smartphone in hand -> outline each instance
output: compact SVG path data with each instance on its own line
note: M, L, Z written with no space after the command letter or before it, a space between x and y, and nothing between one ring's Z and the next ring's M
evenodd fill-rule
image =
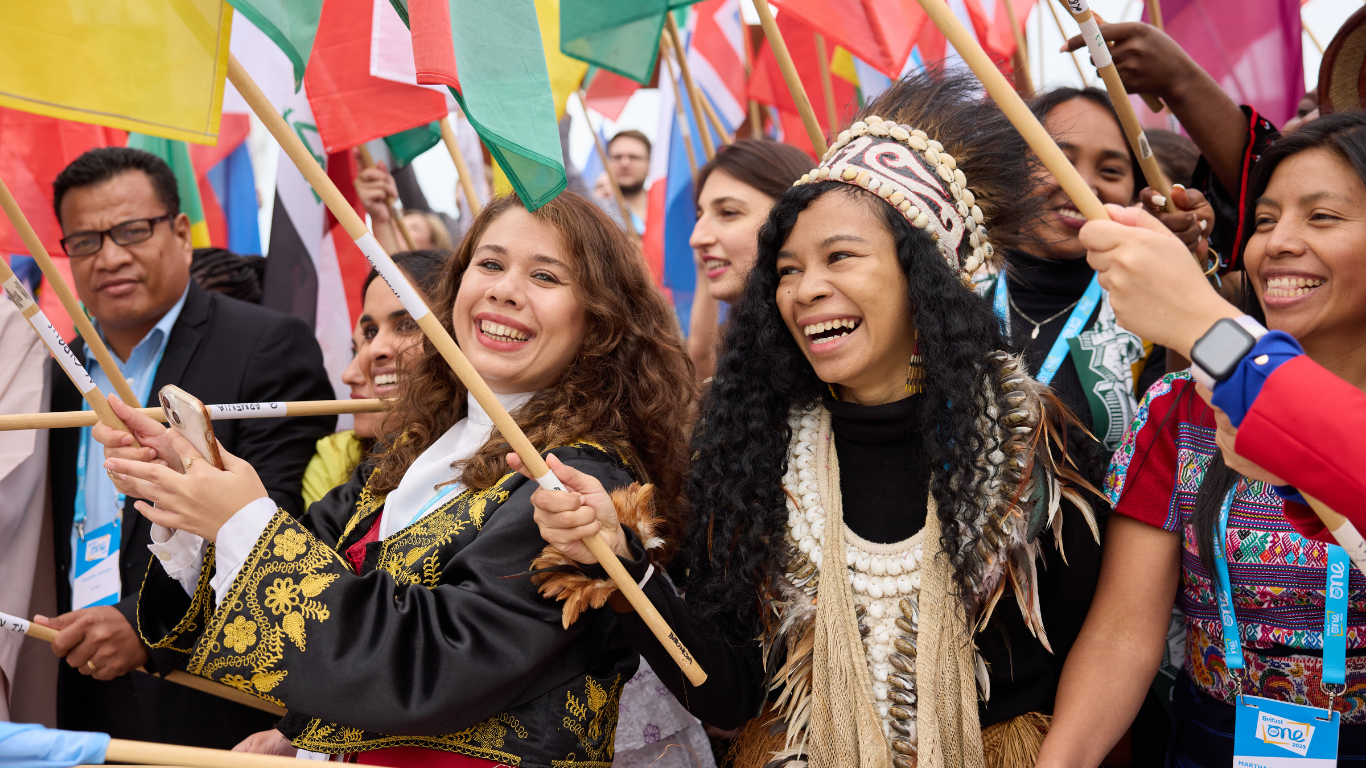
M159 400L169 426L177 431L206 459L215 467L222 470L224 466L217 441L213 432L209 411L202 401L175 385L166 385L159 391Z

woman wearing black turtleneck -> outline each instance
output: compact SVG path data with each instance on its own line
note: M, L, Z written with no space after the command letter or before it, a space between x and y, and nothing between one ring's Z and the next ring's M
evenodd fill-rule
M1084 298L1095 276L1077 236L1085 220L1051 174L1041 180L1035 192L1046 199L1043 215L1030 233L1023 250L1006 250L1006 297L1000 296L999 278L987 291L1007 325L1013 342L1024 351L1030 373L1047 382L1102 445L1080 440L1076 458L1093 481L1100 481L1111 453L1119 444L1146 387L1163 374L1162 355L1151 355L1138 337L1118 327L1107 301ZM1104 203L1127 205L1135 201L1144 181L1106 94L1096 89L1059 89L1039 97L1032 106L1070 160ZM1087 308L1083 324L1051 378L1041 369L1073 313ZM1145 365L1150 358L1160 361L1152 366Z

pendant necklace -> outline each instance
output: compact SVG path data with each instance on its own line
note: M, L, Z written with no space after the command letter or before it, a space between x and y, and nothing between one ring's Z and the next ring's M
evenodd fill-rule
M1060 317L1072 309L1080 302L1080 298L1070 304L1054 315L1042 321L1036 322L1023 313L1015 304L1012 297L1007 297L1011 307L1022 319L1033 325L1033 330L1030 335L1030 340L1037 339L1040 332L1041 326L1047 324Z

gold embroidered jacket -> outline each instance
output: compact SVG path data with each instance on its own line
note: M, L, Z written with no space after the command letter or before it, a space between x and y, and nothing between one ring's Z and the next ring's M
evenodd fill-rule
M502 578L525 572L543 547L529 498L536 485L513 472L486 491L467 491L383 541L368 543L360 576L340 554L364 537L381 513L385 501L366 487L371 468L363 463L348 482L313 504L300 522L280 511L264 531L220 606L213 607L211 551L192 598L153 561L139 598L139 629L149 646L184 652L187 670L290 708L280 728L299 747L327 754L416 745L531 768L611 765L619 695L638 664L609 609L589 611L566 631L561 626L561 605L539 596L529 577ZM551 451L567 464L598 478L610 490L633 482L616 458L594 446L579 445Z

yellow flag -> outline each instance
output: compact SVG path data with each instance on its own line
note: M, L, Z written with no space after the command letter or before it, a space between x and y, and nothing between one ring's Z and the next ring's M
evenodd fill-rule
M54 1L0 0L0 106L56 118L95 124L172 139L213 145L217 141L228 56L232 8L221 0L65 0Z
M837 46L830 62L830 73L838 77L858 87L859 80L852 56L849 51L842 47Z
M589 65L585 62L566 56L560 50L559 0L534 0L555 107L557 120L564 116L568 99L581 86ZM512 187L501 167L494 162L494 184L495 194L506 194L512 192Z

